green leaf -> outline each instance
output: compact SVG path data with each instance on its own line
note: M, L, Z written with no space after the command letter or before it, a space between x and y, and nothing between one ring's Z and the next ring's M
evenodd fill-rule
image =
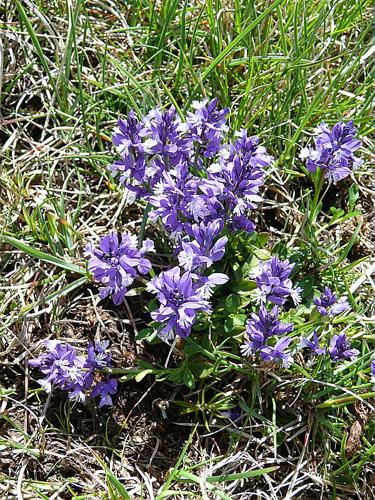
M155 371L152 369L146 369L136 374L134 378L136 382L140 382L148 375L153 373Z
M127 492L122 484L113 474L107 467L105 467L107 484L109 489L112 500L131 500L130 496Z
M244 326L246 322L247 316L244 314L239 314L227 318L224 323L224 329L226 333L230 334L234 333L235 334L241 332L244 328Z
M263 249L254 248L254 250L253 252L256 257L261 260L268 260L271 258L271 254L268 250L261 248Z
M213 365L208 362L201 359L195 359L191 361L190 361L189 365L192 372L195 378L198 378L203 379L209 376L213 373L214 369Z
M185 384L189 389L193 389L195 385L195 381L193 373L191 371L187 365L186 365L183 372L183 381Z
M236 312L241 305L242 301L240 296L236 294L230 294L225 300L225 310L229 313L231 313Z
M146 328L141 330L136 334L135 339L137 341L147 340L148 341L153 340L157 335L157 333L154 328Z
M276 465L271 467L264 468L262 469L245 471L240 473L226 474L228 475L212 476L207 478L207 482L211 483L222 482L229 482L246 478L254 477L266 474L273 472L279 468Z
M231 290L238 292L246 292L251 291L257 288L256 282L252 280L244 279L240 279L232 282L230 285Z
M349 207L349 211L353 211L354 208L357 201L359 197L359 192L358 187L357 185L353 183L350 188L349 191L348 195Z
M63 259L46 253L40 250L36 249L21 241L9 236L4 235L0 235L0 242L3 242L9 244L33 258L44 261L57 266L61 268L75 273L82 274L87 274L86 269L66 261Z

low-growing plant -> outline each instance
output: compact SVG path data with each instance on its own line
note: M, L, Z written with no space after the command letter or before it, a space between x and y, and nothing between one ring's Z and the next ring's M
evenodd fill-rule
M301 169L314 187L304 199L304 217L302 229L308 238L303 252L295 254L277 241L270 243L268 234L256 232L255 214L269 170L277 167L258 137L250 136L245 129L233 134L227 123L229 109L219 109L215 100L196 102L185 116L173 107L165 110L156 107L140 120L132 110L126 119L120 119L112 137L120 157L109 168L128 193L128 199L135 200L145 209L139 235L113 232L101 238L98 246L90 241L85 248L89 271L100 286L100 299L110 297L117 307L126 299L131 286L137 284L132 292L154 298L148 302L149 321L137 336L137 341L164 342L183 353L172 367L153 365L140 360L131 368L112 367L106 344L90 344L86 358L79 355L72 346L55 341L44 343L49 352L30 362L46 376L39 383L49 392L55 387L68 391L68 397L82 401L87 397L100 396L100 406L110 405L117 388L116 374L124 382L134 378L138 382L148 375L192 388L203 379L229 378L232 372L250 380L262 369L275 374L288 369L297 384L301 374L306 385L306 401L318 402L321 407L333 401L324 399L326 392L312 386L321 383L334 386L339 376L343 387L348 379L347 395L353 395L349 377L340 376L360 355L363 386L357 389L358 399L365 400L375 395L367 390L375 379L375 361L370 351L356 349L358 335L351 335L349 327L343 328L349 316L354 326L356 321L355 297L336 288L334 272L331 279L316 274L313 281L306 279L304 260L320 244L315 222L321 211L325 184L340 182L362 164L362 160L354 154L361 146L352 121L335 123L331 128L323 122L316 128L314 144L300 148ZM231 394L217 393L196 403L177 402L185 413L209 411L239 423L249 409L239 395L233 390ZM348 213L334 210L325 223L329 226L355 216L354 203L350 200ZM161 269L156 275L152 254L155 250L163 255ZM145 237L149 220L153 225L154 241Z

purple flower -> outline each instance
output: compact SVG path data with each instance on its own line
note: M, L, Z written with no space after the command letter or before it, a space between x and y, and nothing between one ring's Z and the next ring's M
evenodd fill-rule
M192 274L192 277L197 280L196 285L198 291L201 296L205 299L209 299L213 293L214 286L225 284L229 279L228 275L221 273L212 273L211 275L207 276Z
M327 349L325 348L321 348L319 345L319 341L318 336L316 331L314 331L313 338L313 340L309 340L305 337L301 337L300 347L303 348L309 348L314 355L323 355L327 353Z
M228 240L226 236L220 237L215 243L215 238L219 235L223 228L223 222L219 220L206 223L201 222L200 224L185 224L185 230L188 235L194 239L191 241L185 239L181 241L181 250L178 255L178 259L180 264L185 270L190 271L196 270L200 268L203 270L211 266L213 262L221 260L225 252L225 246Z
M188 271L181 275L180 267L175 267L170 270L163 272L157 277L153 278L148 285L148 290L155 293L160 303L160 307L151 313L151 317L163 325L159 334L162 339L169 340L176 334L185 339L190 333L192 327L196 320L197 313L200 311L209 311L209 304L203 297L196 283L193 282L192 276Z
M97 383L94 388L91 394L92 397L100 396L100 400L99 405L101 407L105 405L112 405L112 400L111 395L116 394L117 390L117 380L113 378L107 381L103 382L103 381Z
M87 350L87 355L84 366L86 372L85 375L85 385L87 388L91 387L94 380L96 371L111 368L111 354L107 350L109 343L108 341L90 343Z
M195 101L191 104L195 112L188 112L186 123L180 125L179 130L183 132L187 132L187 136L191 138L198 146L196 157L200 161L200 155L210 158L214 156L221 148L221 142L224 134L228 128L226 125L226 118L229 111L228 107L220 111L217 107L217 99L213 99L209 103L207 99L200 102Z
M176 113L175 107L173 107L163 112L158 108L151 110L144 120L144 127L140 134L147 139L143 145L146 151L153 155L157 155L164 160L166 165L175 165L189 158L191 150L191 140L182 137L179 133L179 126L182 122Z
M294 266L295 265L286 260L282 261L274 255L269 261L259 263L259 269L252 273L252 277L255 277L255 281L258 287L257 297L258 303L264 303L266 300L278 305L283 305L290 296L295 304L299 304L301 288L294 288L292 282L289 277Z
M210 180L196 177L189 173L188 164L182 163L175 167L175 169L168 172L164 172L160 181L155 185L153 195L149 197L149 201L156 209L150 213L150 217L153 221L160 217L164 225L165 229L171 233L172 237L179 239L184 236L185 228L192 224L203 222L206 224L210 222L224 217L224 208L219 198L223 191L223 184Z
M87 394L91 389L96 373L111 367L111 355L105 351L108 346L108 342L97 342L89 345L86 359L82 356L78 356L76 349L69 344L62 344L56 340L43 342L49 352L43 354L37 358L29 361L30 366L37 368L47 377L37 381L47 392L51 392L53 386L57 387L68 392L69 398L78 400L84 402ZM117 381L113 379L96 383L91 393L92 398L100 394L101 397L100 406L112 403L109 394L115 394L117 387Z
M337 315L346 310L349 306L348 302L344 299L338 302L337 301L336 295L332 293L329 287L325 287L323 292L318 299L314 299L314 303L317 307L317 308L321 315L325 316L328 315Z
M225 210L230 228L237 230L245 230L249 232L254 230L253 222L248 219L247 215L250 210L256 208L258 202L262 200L259 194L259 187L264 184L264 173L263 168L271 164L272 158L265 153L265 149L259 146L259 139L256 137L248 137L246 131L242 131L240 137L227 149L221 152L221 157L219 163L211 165L208 170L210 179L221 182L223 187L223 193L220 200Z
M187 165L181 164L176 167L174 171L168 172L164 172L161 179L154 189L153 195L149 197L148 201L155 207L154 211L150 212L150 216L151 220L155 220L160 217L166 230L173 234L181 234L187 214L187 201L188 197L195 193L195 188L190 185L191 176L188 171Z
M301 159L307 159L307 167L310 172L315 172L318 167L324 171L325 177L334 182L336 182L348 176L352 168L356 168L364 162L354 155L355 151L361 147L361 141L356 138L356 129L354 128L353 121L349 121L347 124L340 122L335 124L331 129L323 122L317 128L318 135L315 140L315 148L303 148L300 155Z
M117 234L113 232L101 239L98 250L91 243L86 246L85 251L90 257L88 265L89 272L92 272L96 281L100 281L104 286L100 291L100 297L103 299L111 294L114 304L118 305L123 301L128 288L133 282L137 276L137 273L143 274L147 274L151 268L151 264L149 260L144 258L144 254L153 249L153 242L147 239L140 250L137 249L137 240L135 235L131 235L124 233L121 237L121 243L118 239Z
M85 360L82 356L78 356L75 348L68 344L63 345L58 340L50 341L48 340L43 342L49 352L43 354L37 358L29 361L29 365L39 369L46 377L37 381L47 392L51 392L53 386L69 391L69 397L75 399L84 400L85 379L86 373L84 369Z
M287 369L293 361L293 358L290 352L286 350L292 339L288 337L283 337L278 340L274 346L263 346L260 350L260 356L262 360L267 361L271 361L273 362L277 360L282 362L283 366Z
M145 172L147 164L141 134L145 126L136 117L134 111L130 111L126 120L119 119L117 128L113 131L112 139L113 143L117 148L122 158L109 167L114 174L119 174L121 183L128 186L130 180L134 179L138 185L145 179Z
M238 216L236 215L231 218L229 226L232 231L244 231L250 233L255 231L255 225L253 221L244 215L242 214Z
M105 341L101 342L89 343L85 367L93 370L98 369L111 368L111 354L107 350L109 345L109 341Z
M187 195L185 199L186 207L186 215L187 219L193 222L202 222L206 223L220 219L225 220L226 216L223 193L224 193L224 187L221 181L217 179L206 179L192 176L189 181L185 189L188 188L186 191Z
M222 412L222 416L227 418L231 420L231 422L236 424L240 423L243 417L241 408L238 406L236 406L226 411Z
M372 377L371 380L375 385L375 355L372 359L371 364L371 373Z
M247 323L247 329L248 341L241 346L241 352L244 356L248 356L259 351L261 359L266 360L280 359L286 367L290 360L290 354L283 352L290 342L286 342L287 337L283 337L277 341L275 346L273 347L268 344L268 340L270 337L283 335L292 331L293 327L292 323L281 323L278 319L278 309L276 305L269 313L262 304L257 314L253 313Z
M346 359L352 359L358 356L359 352L357 349L352 349L348 340L344 332L339 334L340 335L335 335L332 339L328 348L328 352L332 360L336 362Z

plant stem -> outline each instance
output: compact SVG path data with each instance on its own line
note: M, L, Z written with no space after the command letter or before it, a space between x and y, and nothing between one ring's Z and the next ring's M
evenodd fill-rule
M310 209L309 219L311 224L313 224L320 210L316 210L318 209L319 201L320 194L323 186L324 180L324 176L323 172L319 169L316 173L315 179L314 182L314 196Z

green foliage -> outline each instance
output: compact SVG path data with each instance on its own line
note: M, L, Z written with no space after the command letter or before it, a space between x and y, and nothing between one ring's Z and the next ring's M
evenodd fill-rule
M18 350L34 350L40 329L50 336L66 323L66 312L79 293L89 295L91 284L81 257L84 244L96 235L138 219L139 213L126 208L125 198L106 168L113 160L109 136L118 116L133 108L141 115L157 104L174 105L184 111L194 99L218 97L220 105L231 107L230 122L233 129L247 128L261 137L276 159L268 174L265 206L260 208L259 233L230 240L225 259L216 270L230 274L230 282L214 296L215 312L209 317L202 315L190 338L176 348L178 355L165 366L162 361L137 359L131 367L113 369L122 377L124 394L152 382L171 391L171 407L194 427L154 498L158 499L209 495L224 499L243 491L267 490L274 480L298 472L303 459L315 467L327 492L337 497L340 486L361 490L374 456L374 419L364 424L359 449L349 458L345 451L352 422L358 418L358 403L373 412L374 394L370 380L370 358L375 345L372 313L371 246L368 192L372 189L371 144L367 138L373 133L372 9L369 0L327 2L323 0L203 2L176 1L150 2L17 1L0 7L6 15L0 25L9 38L3 49L4 74L1 82L0 253L0 316L1 360ZM293 280L302 290L302 304L284 311L282 320L294 322L293 342L316 329L326 339L344 330L361 353L357 360L339 366L295 354L294 363L287 371L242 358L238 350L245 337L246 320L256 309L251 271L272 254L296 262ZM309 176L298 156L300 144L320 121L332 122L353 118L364 141L365 166L354 174L356 182L327 190L318 176ZM60 496L77 498L130 498L120 474L114 474L102 460L103 481L98 491L92 489L93 473L78 495L71 477L58 482L10 480L11 495L50 498ZM348 296L351 310L329 324L323 321L311 302L325 284ZM218 461L234 457L245 449L259 461L259 448L269 459L296 456L296 461L281 467L230 465L230 472L205 472ZM33 459L41 455L35 435L24 435L21 425L4 415L2 433L11 428L23 441L1 437L1 454L7 449ZM160 348L156 325L149 323L134 339L139 345L151 344L147 349ZM44 425L44 414L35 418L30 400L40 394L28 391L17 414L30 413L26 425ZM236 426L231 424L224 413L238 405L246 418ZM139 241L149 231L158 235L159 227L147 224L147 208L140 227ZM0 403L17 397L13 386L0 389ZM117 450L99 447L105 457L123 457L122 441ZM60 421L60 434L71 434L71 421L65 418ZM31 339L26 327L30 321L38 325ZM204 434L217 431L215 444ZM157 305L151 301L145 304L150 313ZM278 494L293 495L286 485ZM298 418L303 419L303 426L293 430ZM205 458L197 462L197 449ZM22 363L15 352L16 367Z

